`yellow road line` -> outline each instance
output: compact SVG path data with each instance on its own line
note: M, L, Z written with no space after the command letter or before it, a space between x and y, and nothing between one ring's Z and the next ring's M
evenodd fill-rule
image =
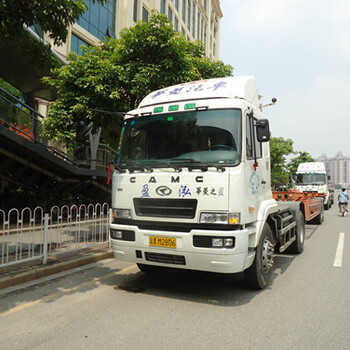
M25 309L38 304L55 298L71 292L85 287L93 284L98 283L98 282L116 275L122 274L136 268L136 265L132 265L119 271L114 272L91 280L78 285L72 288L66 289L50 295L44 297L34 301L23 304L2 312L0 312L0 317L3 317Z

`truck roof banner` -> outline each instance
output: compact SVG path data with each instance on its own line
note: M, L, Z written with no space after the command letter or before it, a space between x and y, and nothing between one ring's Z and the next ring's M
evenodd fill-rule
M242 76L238 77L229 77L210 79L180 84L155 91L145 97L140 104L139 108L161 103L190 100L196 99L229 98L236 98L243 99L258 107L259 103L257 90L257 86L255 78L251 76Z

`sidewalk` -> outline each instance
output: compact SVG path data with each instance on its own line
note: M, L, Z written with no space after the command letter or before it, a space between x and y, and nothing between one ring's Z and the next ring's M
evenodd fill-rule
M109 258L113 257L113 253L107 244L104 246L100 246L95 248L91 248L50 257L48 259L46 265L43 265L41 259L4 267L0 267L0 289L11 287L20 284L68 270Z

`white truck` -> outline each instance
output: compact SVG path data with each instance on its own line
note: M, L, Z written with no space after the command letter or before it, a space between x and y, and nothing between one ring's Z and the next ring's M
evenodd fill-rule
M181 84L153 92L144 98L137 109L128 112L125 116L112 177L112 192L111 215L109 226L111 244L115 258L136 263L142 272L154 272L168 268L189 269L228 274L243 272L249 285L257 289L263 289L270 282L275 252L302 253L304 244L304 221L299 202L278 202L272 198L270 178L269 122L263 116L257 95L257 86L254 76L218 78Z
M334 201L334 191L330 190L329 187L328 181L330 178L327 174L324 162L307 162L305 163L300 163L297 168L295 189L301 192L314 192L318 193L323 194L325 198L324 203L324 209L327 210L330 208Z

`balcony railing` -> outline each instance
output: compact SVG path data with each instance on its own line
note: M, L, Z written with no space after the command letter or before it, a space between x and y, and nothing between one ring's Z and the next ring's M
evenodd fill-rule
M19 99L0 87L0 124L8 129L34 143L41 145L56 156L79 167L95 169L105 169L108 167L108 163L115 158L115 152L112 148L105 144L99 142L96 159L93 159L88 156L83 160L79 160L74 157L74 155L63 151L51 145L48 140L43 135L43 126L42 121L45 117ZM87 142L86 151L87 155L91 154L90 146Z

